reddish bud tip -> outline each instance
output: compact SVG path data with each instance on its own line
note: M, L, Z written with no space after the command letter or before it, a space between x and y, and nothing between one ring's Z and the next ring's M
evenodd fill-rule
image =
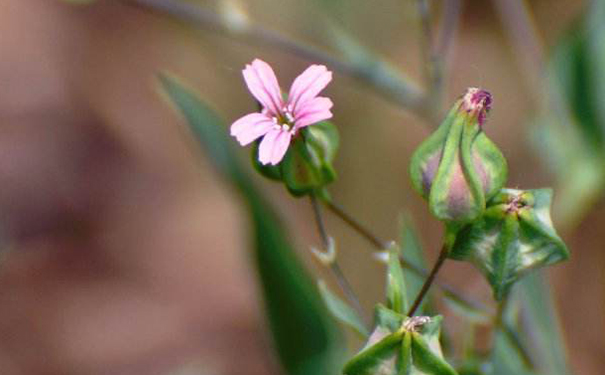
M487 112L491 109L492 102L492 98L491 94L487 91L482 89L476 88L468 88L463 98L461 106L468 113L472 115L476 115L478 120L479 125L482 127L485 121L486 116Z

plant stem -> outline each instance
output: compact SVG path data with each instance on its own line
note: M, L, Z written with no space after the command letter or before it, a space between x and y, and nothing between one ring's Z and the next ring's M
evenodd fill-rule
M328 265L334 275L341 289L346 297L358 313L364 323L366 318L359 299L341 269L336 258ZM311 193L310 199L314 214L316 225L324 247L327 248L329 245L329 238L324 223L319 204L315 195Z
M413 82L401 73L390 68L391 64L355 42L354 51L345 50L342 58L338 58L321 49L286 36L279 32L259 26L246 19L244 14L244 20L235 24L231 22L224 16L189 2L168 0L121 0L124 4L167 14L175 18L247 42L272 47L296 55L312 62L325 64L331 69L340 73L357 79L365 83L376 93L397 105L405 108L413 112L421 118L430 120L432 113L426 109L425 100L425 93ZM336 48L343 49L338 44Z
M434 281L436 276L447 258L448 249L444 243L438 258L430 272L426 280L416 298L413 304L409 310L407 314L408 317L412 317L422 302L429 290Z
M389 245L387 241L382 240L369 229L345 210L342 206L332 201L323 200L324 205L334 214L338 217L352 229L359 234L374 246L378 250L383 250L387 249ZM450 286L437 280L433 281L444 293L448 297L473 307L479 310L487 311L488 309L484 304L476 300L471 299L465 296L461 292ZM400 262L402 267L422 277L428 277L429 273L428 271L411 263L400 257Z
M382 240L357 220L349 214L340 206L332 201L324 200L323 202L328 209L338 217L341 219L355 231L367 240L378 249L381 250L387 249L389 246L388 242Z

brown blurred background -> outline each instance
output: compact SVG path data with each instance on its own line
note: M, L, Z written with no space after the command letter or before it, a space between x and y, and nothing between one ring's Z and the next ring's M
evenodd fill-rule
M246 221L232 192L192 150L177 116L157 97L153 74L168 69L186 80L229 121L255 108L239 74L244 64L258 56L272 64L284 88L309 62L278 51L249 45L208 31L197 32L166 17L113 1L101 1L91 6L74 6L51 0L0 0L0 227L6 250L0 269L0 374L192 374L213 375L278 373L259 308L254 273L248 262ZM379 98L353 80L338 74L326 92L336 102L334 120L341 131L341 151L336 163L340 178L332 190L335 198L386 238L395 238L399 212L412 211L432 260L439 241L439 224L429 216L422 201L411 190L406 172L410 154L428 132L419 119ZM491 91L496 101L486 129L510 161L509 187L536 188L554 184L527 141L528 118L534 111L518 62L489 1L466 1L447 79L448 104L468 86L481 86ZM351 0L340 14L323 14L313 2L252 0L240 2L253 20L313 44L322 45L321 24L332 18L359 40L420 80L422 74L414 2L397 0L371 1ZM572 260L550 271L573 365L577 374L601 374L605 372L603 281L605 207L601 203L576 227L563 234L572 252ZM383 266L370 260L368 245L336 219L328 217L329 230L340 242L343 267L368 309L383 295ZM303 256L314 273L324 272L308 257L307 248L318 243L307 202L292 200L280 187L258 179L261 186L286 219ZM582 9L583 1L544 0L530 2L546 46L551 46ZM449 263L442 276L459 287L486 296L490 294L484 281L465 264ZM199 1L199 5L218 9L220 0Z

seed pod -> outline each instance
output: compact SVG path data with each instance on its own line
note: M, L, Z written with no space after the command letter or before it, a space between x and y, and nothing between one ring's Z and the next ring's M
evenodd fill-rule
M410 171L413 186L429 204L431 212L440 220L458 224L468 223L481 215L485 209L486 202L502 188L507 178L507 168L506 161L500 151L483 132L486 115L491 107L492 96L486 91L475 88L469 88L464 96L456 102L439 128L426 140L422 143L412 156Z
M508 292L515 281L531 270L567 259L569 255L568 249L556 232L551 221L550 212L552 193L551 189L522 190L504 189L490 201L486 210L482 217L458 231L454 244L449 254L450 258L470 261L483 272L492 287L495 299L501 300Z

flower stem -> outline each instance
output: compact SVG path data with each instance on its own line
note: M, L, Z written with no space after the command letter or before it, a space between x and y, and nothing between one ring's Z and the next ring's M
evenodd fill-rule
M444 244L441 250L438 258L430 272L415 300L407 314L408 317L412 317L421 304L424 298L428 292L435 279L436 276L447 258L448 249L446 245Z
M333 213L341 219L355 231L374 245L377 249L382 250L387 249L389 245L387 242L380 239L367 228L357 220L349 214L340 206L332 201L324 200L325 206Z
M374 246L378 250L385 250L388 246L388 242L381 239L369 229L345 210L342 206L332 201L323 200L324 205L334 214L338 217L352 229L359 234ZM482 311L488 311L488 308L481 302L470 298L454 288L437 280L433 281L444 293L447 297ZM422 277L428 277L429 273L428 271L411 263L400 257L400 262L402 267Z
M341 269L336 258L328 265L334 275L342 291L353 307L357 312L364 323L366 320L365 314L361 305L359 299ZM315 195L311 193L310 199L314 214L316 225L324 247L327 248L330 246L327 232L324 223L323 218L319 204Z

